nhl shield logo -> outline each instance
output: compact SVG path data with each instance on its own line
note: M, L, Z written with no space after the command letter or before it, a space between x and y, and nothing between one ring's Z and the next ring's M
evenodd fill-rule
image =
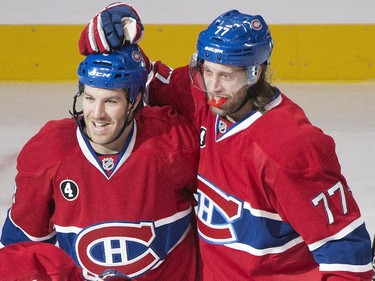
M109 171L113 169L114 167L114 162L113 158L109 158L111 157L107 158L104 158L102 161L102 166L105 171Z
M220 120L219 122L218 129L220 133L224 134L227 130L227 125L224 121Z

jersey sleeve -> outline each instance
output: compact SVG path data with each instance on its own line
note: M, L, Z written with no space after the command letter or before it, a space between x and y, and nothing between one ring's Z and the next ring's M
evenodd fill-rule
M56 246L46 243L25 242L21 243L13 244L0 249L0 275L2 280L55 280L66 281L70 280L83 281L82 269L76 265L73 259L68 256L65 252Z
M192 87L190 82L188 66L172 69L161 62L158 61L153 64L153 78L150 83L148 89L148 101L151 106L159 105L170 105L192 122L197 119L196 115L205 103L205 94L202 92Z
M53 174L57 166L53 159L53 154L47 142L53 142L44 133L49 127L45 127L24 146L17 159L17 174L15 180L15 188L12 205L7 214L6 221L3 227L1 239L1 243L5 245L17 242L26 241L41 241L55 243L55 233L52 227L50 221L54 211L52 180Z
M341 173L341 168L336 154L334 141L319 130L308 125L305 134L297 135L290 134L294 141L290 143L286 142L281 146L283 150L280 155L274 158L267 169L265 182L273 192L272 201L282 218L291 225L294 230L303 238L317 263L324 280L368 280L371 275L371 242L358 206L352 193L345 179Z

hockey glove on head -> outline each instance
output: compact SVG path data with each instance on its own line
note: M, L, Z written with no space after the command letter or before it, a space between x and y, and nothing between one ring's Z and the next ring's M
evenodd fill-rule
M139 16L135 9L131 6L123 3L115 3L108 6L100 12L89 22L81 33L79 40L79 50L82 55L87 55L91 53L107 53L126 44L131 44L136 43L143 37L144 28Z

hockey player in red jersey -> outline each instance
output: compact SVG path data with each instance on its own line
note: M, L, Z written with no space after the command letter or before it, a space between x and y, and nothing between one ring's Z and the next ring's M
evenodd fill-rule
M56 243L81 266L86 280L94 280L106 269L116 270L135 280L198 280L199 268L193 194L196 190L196 178L199 152L197 132L187 119L169 107L143 107L142 99L147 78L147 71L137 45L129 45L109 54L90 54L79 66L79 91L74 100L72 118L48 122L23 148L17 160L17 174L15 184L15 194L2 231L1 244L6 245L23 241L39 241ZM82 112L76 109L77 98L82 98Z
M200 132L200 160L198 172L198 226L203 267L203 281L245 280L290 281L327 280L331 281L354 280L372 280L370 239L356 202L341 171L333 139L311 124L302 109L266 79L273 43L268 26L262 17L245 14L233 9L221 15L200 33L197 44L197 52L193 55L190 65L173 70L159 62L153 63L154 78L149 87L149 100L151 104L171 104L189 118ZM123 12L127 5L123 3L122 10L118 7L105 10L95 17L94 22L105 18L103 36L82 32L79 49L84 52L95 42L105 41L107 46L115 47L116 43L111 36L123 39L126 32L113 33L113 26L119 26L118 18L125 18L130 15ZM140 22L139 17L135 17L133 22Z

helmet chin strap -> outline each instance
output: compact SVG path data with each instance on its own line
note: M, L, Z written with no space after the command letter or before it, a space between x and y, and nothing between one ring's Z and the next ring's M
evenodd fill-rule
M134 118L134 114L130 120L129 117L131 112L134 107L134 103L135 102L131 103L131 107L128 109L124 124L119 132L114 139L102 145L107 145L112 143L119 139L124 132L127 127L131 124ZM90 141L95 143L90 137L89 139ZM86 132L85 135L86 136L87 136Z
M246 96L241 104L236 110L232 112L228 115L222 116L226 118L233 123L237 122L230 116L233 115L235 113L236 113L242 109L249 101L250 100L250 96L249 94L247 95Z
M248 89L247 87L247 94L242 102L238 108L233 112L231 113L235 113L241 110L249 101L251 97L251 93L250 95L249 93L253 87L254 87L256 83L252 84Z
M115 142L118 138L120 138L123 133L128 126L132 123L135 117L136 112L139 110L142 105L143 93L142 91L141 96L141 100L135 108L135 104L137 100L135 100L132 102L130 102L131 105L127 112L127 113L124 124L120 131L115 138L111 141L105 144L105 145L108 144ZM134 115L130 118L132 111L133 111ZM133 110L134 108L134 112Z
M256 86L259 80L261 72L263 71L263 68L260 66L258 66L257 69L256 78L249 86L246 90L247 91L247 95L245 97L243 101L240 105L232 114L237 112L241 110L249 101L251 98L251 93L252 91ZM253 105L252 106L253 108Z

